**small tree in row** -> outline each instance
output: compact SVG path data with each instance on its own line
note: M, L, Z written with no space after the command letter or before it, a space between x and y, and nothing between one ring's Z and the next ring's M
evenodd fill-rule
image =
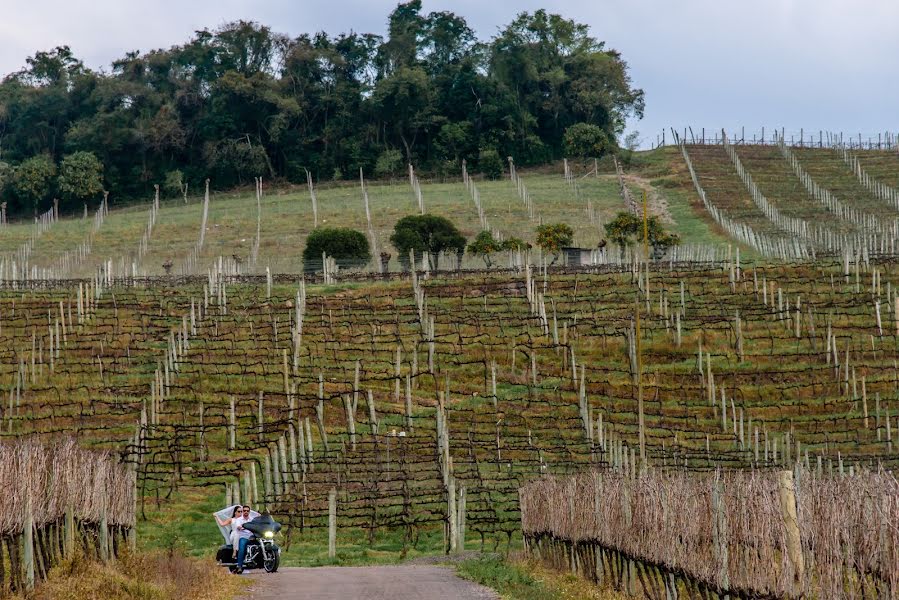
M542 249L544 253L553 255L553 261L549 264L555 264L559 258L562 248L571 245L573 240L573 231L571 227L564 223L543 224L536 229L537 236L536 243Z
M357 268L366 265L371 259L369 243L365 235L358 231L348 228L320 228L315 230L308 236L303 254L304 267L306 271L314 271L321 263L323 253L334 258L338 266L342 268Z
M647 216L645 230L643 219L631 213L625 212L619 212L614 219L604 226L608 239L619 247L619 253L623 257L625 248L636 243L642 243L645 237L648 244L652 249L651 255L654 260L658 260L664 257L670 247L681 243L678 235L666 231L657 216Z
M395 224L394 231L390 238L391 242L397 250L401 264L407 269L411 267L409 259L410 251L414 253L416 262L420 261L424 252L429 255L431 269L439 269L438 259L441 252L455 252L460 256L464 253L466 240L453 223L444 217L428 214L403 217Z
M518 238L512 237L502 241L496 240L491 231L485 230L479 233L471 244L467 248L470 253L481 258L485 263L488 268L492 267L492 255L497 252L523 250L531 246Z

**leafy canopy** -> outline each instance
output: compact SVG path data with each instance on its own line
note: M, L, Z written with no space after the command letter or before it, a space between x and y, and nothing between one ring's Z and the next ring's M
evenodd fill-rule
M466 240L453 223L444 217L430 214L403 217L395 224L394 231L390 238L391 242L398 251L400 260L407 264L410 251L414 252L417 258L427 252L431 257L432 264L436 269L437 263L437 256L442 252L454 251L458 253L464 252Z
M478 158L478 169L488 178L494 180L501 178L503 174L503 162L497 150L493 148L488 148L480 150Z
M322 253L335 259L339 267L344 268L361 267L368 263L371 257L368 239L363 233L349 228L317 228L308 236L303 253L304 266L307 271L312 271L321 267Z
M57 185L60 192L64 197L72 200L81 201L94 196L103 191L103 165L93 153L84 151L78 151L64 157L60 165L60 170Z
M678 235L666 231L663 225L657 216L647 216L645 230L643 219L629 212L619 212L614 219L605 224L604 228L608 239L618 246L622 255L626 247L635 243L640 244L645 240L652 249L652 257L657 260L664 257L670 247L681 243Z
M50 156L42 154L25 160L15 168L10 178L9 185L13 193L24 204L33 209L34 213L39 212L41 202L49 197L53 180L56 173L56 168Z
M315 179L355 178L360 171L396 176L410 161L421 173L456 172L464 159L489 177L500 177L507 155L524 167L564 157L566 130L583 123L603 131L613 147L627 117L643 114L643 92L632 84L624 58L592 36L588 26L543 10L517 15L491 39L479 40L463 16L447 11L426 12L420 0L397 4L388 16L387 34L326 32L288 36L260 23L242 20L198 31L178 45L148 52L127 52L113 62L111 71L91 71L66 45L31 56L22 70L0 79L0 128L3 160L15 167L36 156L47 154L60 169L64 155L89 151L104 165L103 183L119 200L145 198L174 171L182 172L182 183L199 190L207 177L220 189L244 183L259 175L304 184L308 167ZM47 181L32 181L10 195L9 213L25 214L53 192Z
M570 246L573 240L573 231L571 227L564 223L543 224L536 229L536 243L545 253L554 255L553 263L557 260L558 256L561 251L562 247Z
M523 250L530 247L522 240L514 236L502 241L497 240L491 231L483 229L467 247L468 252L483 259L488 268L492 266L492 254L497 252Z
M568 156L578 158L599 158L605 155L609 146L609 138L606 132L599 126L587 123L578 123L567 128L564 134L564 144L565 152Z

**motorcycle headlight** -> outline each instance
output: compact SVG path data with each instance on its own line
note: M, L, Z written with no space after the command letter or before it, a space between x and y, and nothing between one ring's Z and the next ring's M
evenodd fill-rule
M265 539L272 539L274 536L274 532L270 531L265 531L263 535Z

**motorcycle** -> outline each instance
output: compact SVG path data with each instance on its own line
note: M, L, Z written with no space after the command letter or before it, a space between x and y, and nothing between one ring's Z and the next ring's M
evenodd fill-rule
M263 569L268 573L274 573L279 569L281 549L274 541L275 534L281 529L281 525L268 514L263 514L244 524L243 528L249 531L253 534L247 543L243 569ZM233 555L233 547L230 543L220 547L216 556L217 563L228 568L233 573L237 572L237 562Z

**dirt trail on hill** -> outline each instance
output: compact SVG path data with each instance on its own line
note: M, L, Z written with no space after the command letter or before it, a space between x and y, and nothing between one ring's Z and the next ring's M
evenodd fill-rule
M663 223L672 224L674 221L669 211L667 199L651 185L649 180L635 175L625 174L624 177L625 182L637 188L641 191L645 191L647 195L647 208L649 215L658 217ZM635 198L642 212L642 198Z
M273 574L254 572L248 576L254 581L243 598L247 600L291 600L295 599L324 600L350 599L371 600L410 600L424 598L437 598L448 600L498 600L498 595L494 591L458 577L451 568L435 566L396 566L291 568L283 568Z

